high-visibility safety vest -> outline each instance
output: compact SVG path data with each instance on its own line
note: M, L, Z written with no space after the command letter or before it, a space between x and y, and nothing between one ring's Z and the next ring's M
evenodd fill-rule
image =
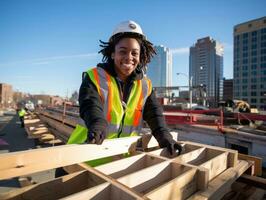
M24 117L26 113L27 112L23 109L21 109L18 113L19 117Z
M96 87L102 101L104 110L104 114L106 118L108 123L107 138L111 139L112 138L133 136L138 135L141 129L142 125L142 114L144 106L148 96L152 93L152 87L151 82L148 78L144 77L142 80L134 80L133 85L128 98L127 104L122 101L119 88L115 79L102 68L98 67L86 71L92 81Z
M107 139L111 139L119 137L124 137L137 135L141 129L142 123L142 113L147 97L151 94L152 88L151 81L146 77L141 80L135 80L132 87L127 104L122 102L116 80L103 69L101 68L94 68L86 72L96 87L102 101L104 109L104 114L108 122ZM88 129L78 124L77 125L66 144L81 144L85 142L87 138ZM113 161L112 157L103 158L85 162L92 167L107 163ZM130 155L128 154L124 154L124 158Z

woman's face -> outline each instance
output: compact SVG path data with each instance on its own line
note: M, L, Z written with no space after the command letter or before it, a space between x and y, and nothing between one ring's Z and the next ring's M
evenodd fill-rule
M140 46L137 40L133 38L123 38L117 43L115 47L115 51L111 54L113 61L114 59L115 70L118 76L122 81L126 81L126 80L136 68L139 63L140 57Z

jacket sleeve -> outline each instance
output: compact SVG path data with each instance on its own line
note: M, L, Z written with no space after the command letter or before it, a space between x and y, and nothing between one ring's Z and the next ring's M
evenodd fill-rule
M153 135L159 143L160 145L160 142L166 139L170 140L172 139L172 135L170 134L166 124L165 119L163 115L163 111L162 107L157 100L154 92L152 91L151 95L148 97L144 107L143 118L148 124L151 129Z
M87 73L84 78L80 87L79 94L80 115L80 117L84 120L86 125L89 130L96 130L94 129L101 130L106 130L107 124L107 122L104 116L104 114L102 102L98 93L96 87L89 77Z

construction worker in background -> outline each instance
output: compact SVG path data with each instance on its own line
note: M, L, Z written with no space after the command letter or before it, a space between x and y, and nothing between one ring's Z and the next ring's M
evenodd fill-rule
M24 128L24 117L26 113L25 109L22 107L18 112L18 113L20 120L21 124L21 128Z
M103 63L99 63L96 67L88 70L83 77L79 93L80 115L87 127L87 129L78 125L68 140L68 144L79 143L87 143L102 144L103 140L122 137L135 136L140 133L143 121L144 119L151 129L152 134L157 140L161 148L166 147L171 155L177 152L181 153L182 147L173 139L166 126L165 120L162 113L162 107L158 102L152 88L151 80L146 77L145 73L147 64L156 53L152 43L148 41L141 28L135 21L126 21L119 24L114 30L108 42L101 42L100 47L103 48L99 51L103 56ZM105 163L103 162L90 162L91 167Z

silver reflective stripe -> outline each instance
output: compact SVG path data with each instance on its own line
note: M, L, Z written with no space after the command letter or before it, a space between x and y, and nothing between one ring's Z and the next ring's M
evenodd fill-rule
M141 129L141 125L137 126L126 126L124 125L122 133L126 134L130 134L129 135L133 132L135 132L139 134Z
M103 69L99 67L97 67L98 74L99 78L101 94L102 95L104 99L103 100L104 112L104 116L108 115L107 114L108 108L108 98L107 100L108 94L108 86L107 79L108 81L107 74L104 69Z
M133 132L139 133L141 129L141 125L137 126L128 126L124 125L123 127L122 134L127 134L129 135ZM111 124L110 125L109 123L107 132L110 133L117 133L118 129L119 129L119 125Z
M108 124L108 128L107 133L117 133L119 128L119 125L112 124Z
M149 88L148 87L148 81L147 80L143 78L142 81L142 93L144 98L143 101L143 105L145 105L146 100L147 100Z

